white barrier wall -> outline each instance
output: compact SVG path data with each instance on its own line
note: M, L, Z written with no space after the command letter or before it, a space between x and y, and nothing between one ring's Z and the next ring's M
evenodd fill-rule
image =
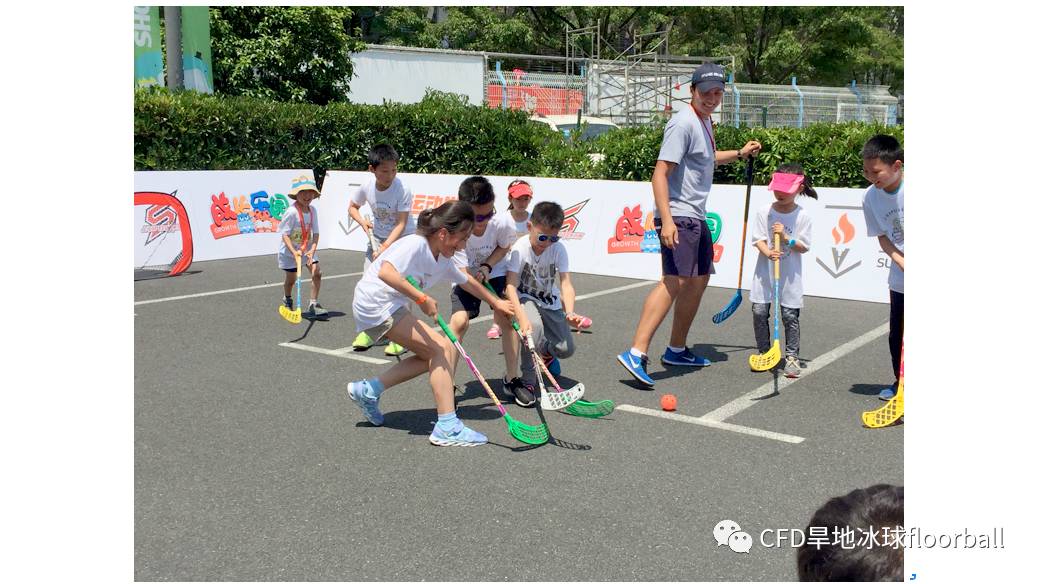
M298 169L292 170L238 171L158 171L134 173L135 192L159 192L173 195L182 202L189 218L194 248L194 260L199 261L276 254L280 239L276 232L281 215L293 202L285 193L290 190L292 179L304 175L313 178L313 170ZM139 265L153 252L147 246L158 244L138 235L147 227L141 224L143 213L139 208L135 213L135 262ZM324 223L321 212L322 200L318 199L313 205L317 208L322 232ZM330 247L323 235L318 248Z
M562 234L574 272L644 279L659 279L661 272L657 238L652 227L652 200L650 183L522 177L531 183L535 202L546 200L558 202L567 212ZM279 205L278 193L286 193L292 178L310 171L286 170L281 171L139 172L134 175L137 191L176 192L186 206L195 239L195 260L274 254L278 245L275 233L250 233L224 234L234 229L228 220L225 226L214 226L222 192L240 224L246 224L262 205ZM888 303L887 258L874 238L867 237L861 203L864 190L819 188L819 202L802 196L799 200L813 219L813 242L804 262L804 288L807 295ZM711 286L736 288L746 187L735 185L715 185L708 201L708 221L715 236L715 274L711 279ZM328 171L322 186L322 196L317 202L321 233L320 247L360 251L366 248L366 236L347 215L349 197L373 176L370 172ZM413 215L457 196L457 187L466 176L398 174L414 195ZM507 185L514 177L488 176L498 196L497 209L500 214L507 211ZM754 186L750 204L750 222L756 210L774 200L765 186ZM758 252L747 242L742 287L748 289Z
M350 81L348 97L352 103L380 105L386 100L399 103L416 103L422 100L428 88L467 96L470 104L481 105L484 101L484 76L486 65L482 53L436 52L378 47L351 54L353 76Z

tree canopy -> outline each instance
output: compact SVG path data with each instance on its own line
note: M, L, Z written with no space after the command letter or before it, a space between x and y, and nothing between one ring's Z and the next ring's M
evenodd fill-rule
M574 6L326 7L239 6L210 8L215 88L218 93L320 104L347 100L352 67L349 54L363 49L365 43L541 55L565 55L567 29L598 28L602 59L612 59L626 51L642 35L668 32L668 54L734 58L736 80L749 83L788 84L795 75L800 85L844 86L850 82L890 85L895 94L903 89L904 7L816 6ZM581 36L583 54L590 54L590 35Z
M362 49L363 43L349 34L352 12L349 8L322 7L238 6L240 7L211 7L211 33L215 90L219 93L257 97L283 101L323 104L347 100L348 84L353 71L349 53Z
M432 7L353 7L352 32L367 43L456 49L551 55L565 55L565 30L598 26L603 58L612 58L626 50L639 35L669 31L669 54L736 58L736 79L753 83L788 84L795 75L800 84L842 86L850 82L886 84L896 91L903 88L903 7L779 6L638 6L448 7L445 19L436 21Z

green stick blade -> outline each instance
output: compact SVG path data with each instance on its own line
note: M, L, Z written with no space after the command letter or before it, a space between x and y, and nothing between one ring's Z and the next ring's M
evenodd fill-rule
M504 417L507 423L510 433L518 440L527 444L536 445L543 444L547 442L550 436L546 425L531 426L516 420L506 413Z
M616 406L612 400L604 400L595 402L591 402L579 400L562 411L572 415L581 417L596 418L611 414Z

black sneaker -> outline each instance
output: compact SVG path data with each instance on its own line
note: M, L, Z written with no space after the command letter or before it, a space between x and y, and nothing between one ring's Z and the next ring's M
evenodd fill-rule
M283 303L286 308L290 310L293 310L293 302L291 297L287 296L283 298Z
M513 395L515 403L521 407L529 408L534 406L536 402L536 397L532 385L527 384L520 378L517 377L505 383L505 388Z

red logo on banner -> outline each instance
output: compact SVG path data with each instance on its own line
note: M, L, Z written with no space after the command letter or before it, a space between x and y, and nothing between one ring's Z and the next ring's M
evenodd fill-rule
M176 223L177 216L176 212L171 205L154 205L148 207L145 212L145 225L142 229L142 233L147 233L146 246L162 234L178 231L178 227Z
M587 199L564 210L564 220L559 233L560 237L567 240L582 239L586 233L577 231L580 222L577 216L584 208L591 199Z
M413 199L411 213L412 217L417 217L424 209L435 209L445 202L458 199L457 195L444 195L422 194L415 193Z
M218 197L216 194L211 196L212 204L210 209L213 221L213 223L210 227L212 233L215 239L238 234L239 232L236 213L231 208L225 193L221 192Z
M609 238L607 252L611 254L616 253L633 253L641 251L641 244L645 233L642 223L642 213L640 205L636 205L634 208L624 207L622 214L616 223L614 237Z

